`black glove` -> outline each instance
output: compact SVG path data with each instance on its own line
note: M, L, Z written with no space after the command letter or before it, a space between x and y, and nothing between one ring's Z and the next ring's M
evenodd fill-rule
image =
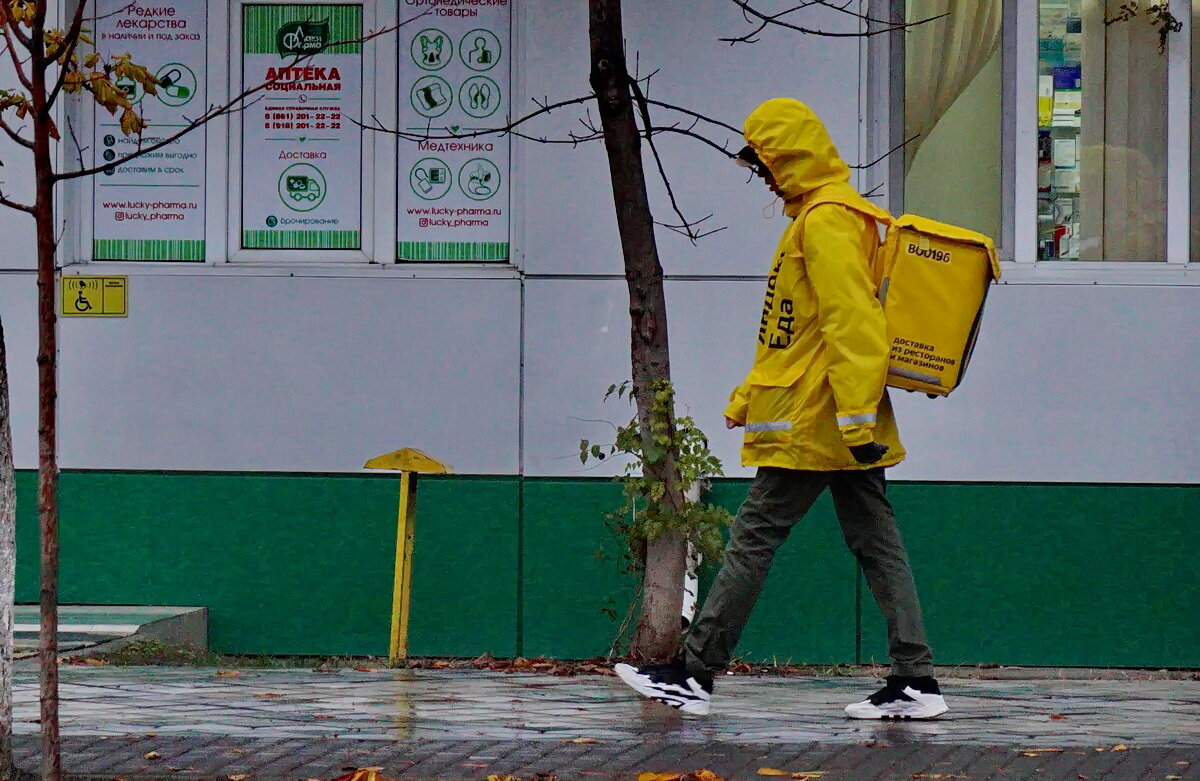
M890 447L874 442L867 444L849 447L849 450L857 462L861 464L874 464L881 460L888 451Z

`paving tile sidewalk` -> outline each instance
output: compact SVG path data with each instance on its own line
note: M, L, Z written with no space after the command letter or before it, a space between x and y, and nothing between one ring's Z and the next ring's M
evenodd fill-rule
M612 677L559 678L535 674L474 671L347 671L239 670L235 677L209 668L64 668L61 687L65 766L69 772L97 778L178 777L331 778L352 767L383 766L388 776L410 779L482 779L491 773L524 775L553 772L561 778L634 778L634 771L693 771L705 767L734 780L757 778L757 767L823 772L822 781L886 778L1200 779L1200 681L948 680L944 687L952 712L934 722L891 724L846 720L840 708L872 691L877 682L861 678L726 677L719 680L711 716L695 718L637 699ZM36 769L37 686L32 674L20 673L14 687L18 765Z

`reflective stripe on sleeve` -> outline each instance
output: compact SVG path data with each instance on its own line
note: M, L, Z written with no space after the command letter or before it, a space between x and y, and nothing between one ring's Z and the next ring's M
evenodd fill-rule
M772 422L746 423L745 428L747 433L754 433L778 431L788 431L792 429L792 423L789 421L776 421Z
M839 427L843 427L855 425L872 424L876 422L877 415L874 413L866 413L864 414L843 416L837 417L837 423Z

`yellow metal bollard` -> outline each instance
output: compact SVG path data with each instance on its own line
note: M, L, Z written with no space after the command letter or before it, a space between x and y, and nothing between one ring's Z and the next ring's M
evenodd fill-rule
M393 590L393 600L389 648L389 660L393 664L406 659L408 635L417 476L421 473L449 473L451 468L418 450L406 448L372 458L363 465L368 469L399 470L401 475Z

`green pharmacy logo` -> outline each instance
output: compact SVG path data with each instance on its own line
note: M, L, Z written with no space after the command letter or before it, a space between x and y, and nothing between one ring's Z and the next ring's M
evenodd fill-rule
M320 52L326 47L329 42L330 23L328 19L321 22L294 22L283 25L277 33L277 48L281 56L294 55L308 55Z

